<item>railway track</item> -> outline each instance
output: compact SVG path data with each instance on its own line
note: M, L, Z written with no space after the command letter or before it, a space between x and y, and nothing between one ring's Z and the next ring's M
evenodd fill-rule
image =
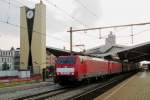
M51 86L56 84L52 83L45 83L39 84L35 83L32 85L19 86L13 87L7 87L3 89L2 87L0 90L0 95L8 93L12 93L17 91L21 91L31 89L43 87L50 86L51 84Z
M67 100L92 100L96 97L105 92L114 86L118 84L131 76L135 74L136 73L128 73L130 74L122 75L120 76L115 78L103 83L104 84L101 84L91 89L89 89L86 91L84 91L76 95L74 95L68 98L64 98Z
M117 84L121 82L132 75L134 74L132 73L128 74L127 74L114 77L108 80L103 82L99 82L91 84L83 85L76 87L62 87L48 91L43 92L38 94L28 95L30 96L22 97L15 100L45 100L43 99L52 100L90 100L94 98L103 93Z
M29 95L22 96L15 99L14 100L34 100L39 98L46 98L48 94L49 96L52 95L53 96L53 95L56 95L58 94L65 91L66 90L66 87L62 87L55 84L56 86L53 85L53 86L49 86L54 88L47 89L48 89L42 92L41 92L40 89L38 93L34 93ZM43 88L45 88L44 86ZM53 86L54 86L54 87ZM39 100L40 100L40 99Z
M80 87L70 85L70 86L59 87L59 88L48 91L47 91L40 93L31 95L24 97L22 97L14 100L43 100L51 97L55 97L55 96L70 92L70 91L74 91L73 90L78 88L79 89L84 86L78 86Z
M104 82L98 83L97 83L90 85L74 89L74 90L58 95L51 97L48 98L48 100L92 100L96 97L103 93L117 84L121 82L129 77L133 75L133 73L129 73L131 74L128 74L117 76L111 79Z
M48 91L47 91L40 93L27 96L15 99L16 100L38 100L45 99L51 96L59 95L61 93L65 93L63 92L68 91L64 88L57 88L59 89L55 89Z
M36 86L31 87L27 87L21 88L23 87L20 88L19 86L19 90L17 87L16 91L13 87L14 90L12 92L12 88L11 91L3 91L0 95L0 100L15 100L19 99L23 97L28 97L28 96L37 94L42 93L46 91L54 90L60 88L60 86L56 84L48 84L50 85L47 84L45 85L40 85L39 87L39 85L35 87Z

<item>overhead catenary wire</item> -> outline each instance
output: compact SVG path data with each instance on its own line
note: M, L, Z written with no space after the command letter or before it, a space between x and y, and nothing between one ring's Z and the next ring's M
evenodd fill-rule
M52 4L51 5L59 10L68 16L72 19L77 22L81 25L85 27L89 26L83 23L79 20L65 11L65 10L55 4L54 3L47 0L44 1L48 2L48 4ZM10 5L12 5L16 7L18 6L19 9L21 7L16 4L11 3L7 1L4 2ZM18 2L23 5L25 5L19 1ZM70 27L68 25L64 25L66 27ZM0 0L0 1L4 1L2 0Z
M16 8L18 8L18 5L8 1L4 0L0 0L0 2L2 2L6 4L10 4L12 6Z
M8 24L9 18L9 14L11 9L10 8L11 3L10 0L8 2L8 11L6 12L7 20L6 18L7 22Z
M25 4L20 1L22 0L15 0L20 4L22 5L20 6L25 6Z
M75 21L79 23L81 25L85 27L89 26L85 24L73 16L71 15L63 9L54 3L49 1L50 0L45 0L45 1L54 7L58 9L65 14Z
M105 29L114 28L125 27L129 27L130 25L131 29L131 36L130 34L131 38L131 43L133 44L134 33L133 32L133 26L141 26L145 25L150 24L150 22L146 22L144 23L130 24L122 25L108 26L100 27L94 28L80 29L75 29L71 31L73 32L77 32L84 31L94 30ZM71 32L70 30L66 32Z
M79 0L74 0L77 2L85 9L89 12L92 16L97 17L97 14L96 14L92 11L85 5Z
M79 29L75 29L71 31L73 32L85 31L94 30L104 29L115 28L124 27L137 26L141 26L145 25L150 24L150 22L143 22L145 23L140 23L132 24L120 25L108 26L104 26L92 28ZM67 31L67 32L71 32L69 31L71 30Z
M10 10L10 4L11 6L14 6L20 9L20 6L16 4L14 4L12 2L10 2L10 0L9 0L9 2L5 0L0 0L0 1L2 1L3 3L5 3L9 5L9 7L8 7L8 12ZM9 22L9 15L7 14L7 17L6 17L7 18L6 21L0 20L0 22L5 23L17 27L25 28L21 26L16 24L14 24ZM66 43L67 41L60 38L55 37L56 38L60 41L61 40L65 41ZM52 35L48 37L52 37ZM36 33L39 33L39 32L36 32ZM66 26L66 25L65 25ZM35 31L34 32L35 32ZM53 36L54 37L54 36Z
M129 27L130 25L138 25L139 26L139 25L146 25L146 24L150 24L150 23L140 23L140 24L129 24ZM7 24L13 25L13 26L18 27L18 26L20 27L19 25L15 25L15 24L9 23L9 20L6 21ZM115 26L115 27L127 27L127 25L124 25L124 26ZM9 5L13 3L9 2ZM87 32L88 30L84 30L84 33L85 31ZM108 27L104 27L104 28L108 28ZM136 33L132 35L135 35ZM104 38L103 36L102 38ZM8 23L7 22L8 22ZM101 29L101 28L100 28ZM144 31L145 32L145 31ZM140 33L139 34L140 34ZM50 36L51 37L51 36ZM123 36L122 36L123 37ZM58 39L58 38L57 38Z
M50 37L50 38L54 38L58 40L58 41L62 41L67 43L69 42L61 38L55 37L51 35L46 35L48 34L42 33L34 30L32 31L36 34L38 34ZM15 24L8 22L0 20L1 23L9 24L9 25L20 28L28 30L27 29L27 27L25 27Z
M24 4L20 5L18 5L11 2L9 3L9 2L4 0L0 0L1 1L4 3L8 4L9 6L10 3L11 6L12 8L12 6L16 8L17 8L21 9L19 8ZM66 27L71 27L69 26L64 24L60 24ZM21 4L21 2L19 3Z
M146 29L145 29L136 33L134 33L134 36L141 34L144 32L150 31L150 28Z

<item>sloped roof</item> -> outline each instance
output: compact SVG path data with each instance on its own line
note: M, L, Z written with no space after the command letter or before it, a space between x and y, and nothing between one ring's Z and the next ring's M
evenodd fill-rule
M119 45L115 44L117 45L109 45L111 46L104 45L100 46L87 50L85 54L102 54L106 53L111 52L111 49L116 48L120 49L118 50L126 48L128 46Z
M118 55L121 60L128 60L129 62L133 61L131 62L137 62L145 60L150 60L150 42L145 42L147 43L144 43L133 46L128 47L121 50L116 51L103 54L100 54L96 56L107 58L106 59L110 57L110 56L115 54Z
M69 55L70 53L70 51L68 50L61 49L53 47L46 47L46 50L53 54L54 55L58 57L58 56Z
M138 62L144 60L150 60L150 42L144 42L146 43L139 44L125 49L120 51L117 53L120 58L123 59L128 59L129 61Z
M47 52L48 51L54 55L58 57L59 56L66 56L71 54L70 51L71 50L66 50L53 47L46 47ZM86 55L82 52L78 52L72 51L72 54L75 55Z

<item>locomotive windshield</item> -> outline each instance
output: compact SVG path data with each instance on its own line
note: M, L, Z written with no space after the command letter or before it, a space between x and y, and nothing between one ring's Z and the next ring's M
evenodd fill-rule
M56 63L59 64L75 64L75 57L60 57L58 58Z

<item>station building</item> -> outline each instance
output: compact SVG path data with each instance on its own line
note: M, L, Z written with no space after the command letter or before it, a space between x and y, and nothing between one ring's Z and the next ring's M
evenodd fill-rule
M14 70L14 61L15 53L15 49L13 47L9 50L1 50L0 48L0 70Z

